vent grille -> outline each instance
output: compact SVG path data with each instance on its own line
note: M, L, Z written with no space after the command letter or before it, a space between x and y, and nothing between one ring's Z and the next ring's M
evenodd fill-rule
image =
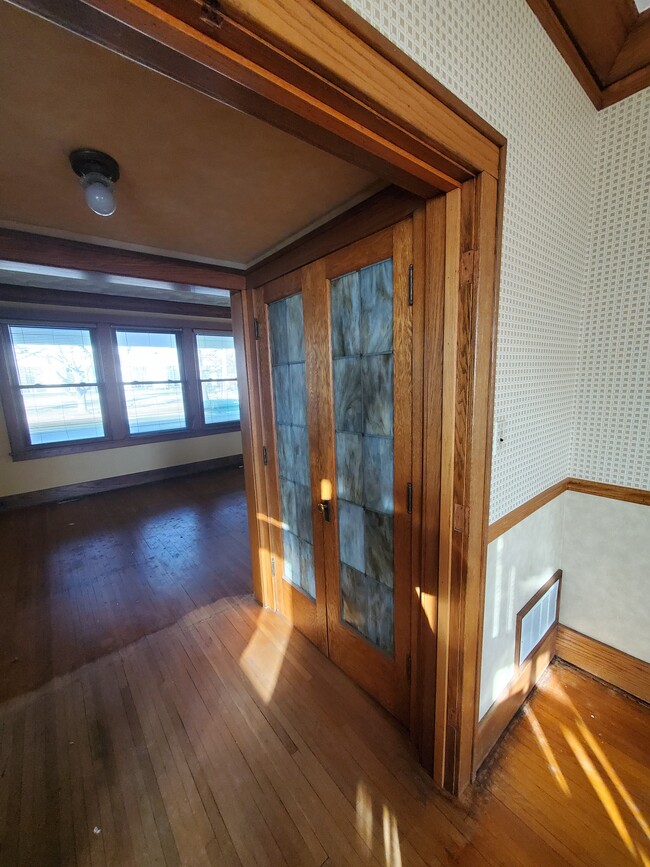
M558 621L561 579L561 571L557 571L552 577L522 609L517 616L516 662L519 667L532 656Z

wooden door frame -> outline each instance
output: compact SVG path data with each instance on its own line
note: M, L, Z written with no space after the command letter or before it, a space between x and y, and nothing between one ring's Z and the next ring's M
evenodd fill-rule
M415 589L417 616L413 634L412 735L423 762L439 785L456 794L471 781L477 712L489 492L498 267L506 140L339 0L9 0L213 98L262 119L344 159L372 170L428 203L413 217L422 229L415 265L415 282L420 292L422 383L423 394L422 479L413 501L419 510L423 579ZM232 293L233 327L238 339L244 449L251 538L254 554L269 545L257 516L264 513L259 416L252 303L248 289ZM261 603L274 606L271 582L259 557L253 556L254 591ZM247 275L247 288L255 286L264 267L258 266ZM261 265L282 268L281 255ZM316 258L305 247L301 255Z

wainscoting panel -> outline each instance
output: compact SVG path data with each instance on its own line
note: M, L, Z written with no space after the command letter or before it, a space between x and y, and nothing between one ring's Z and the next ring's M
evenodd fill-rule
M650 664L650 508L635 502L626 502L604 496L592 496L569 490L561 498L564 502L563 540L560 564L564 573L560 620L561 624Z
M480 720L509 687L517 673L515 655L517 614L536 594L561 566L561 549L563 506L563 497L556 497L488 544L484 617L479 716Z

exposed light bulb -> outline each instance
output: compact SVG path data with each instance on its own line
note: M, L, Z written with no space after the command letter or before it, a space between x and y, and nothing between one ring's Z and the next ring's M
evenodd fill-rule
M115 183L119 180L120 174L119 166L115 159L106 153L90 148L79 148L69 153L69 160L72 169L79 179L83 189L86 203L90 209L96 214L103 217L108 217L115 213L116 205L113 189Z
M93 212L101 216L110 216L116 211L116 205L111 182L101 176L95 175L92 177L88 174L82 181L84 188L85 199L88 206Z

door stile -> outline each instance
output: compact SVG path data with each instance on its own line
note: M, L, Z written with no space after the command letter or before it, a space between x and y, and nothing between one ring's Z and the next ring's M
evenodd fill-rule
M413 474L412 447L413 397L413 308L409 301L413 262L413 222L409 220L398 224L394 230L394 370L394 439L395 455L403 456L403 460L395 460L394 477L394 556L397 576L399 569L404 579L395 583L394 593L395 629L395 661L398 671L406 672L406 678L396 678L397 695L396 700L404 715L408 718L410 714L412 576Z
M258 362L262 403L262 425L266 459L265 472L268 512L266 517L271 541L271 549L268 554L270 560L276 607L288 621L301 630L322 652L327 653L327 639L325 617L324 577L319 573L318 560L314 556L314 567L316 583L316 600L312 599L284 578L285 568L285 557L282 528L282 514L278 465L278 445L276 433L276 421L272 382L271 348L268 309L269 304L302 291L301 272L294 272L255 291L255 314L258 321ZM311 515L314 537L314 550L322 547L320 523L314 519L313 480L313 457L310 444Z
M321 422L331 393L327 391L329 381L327 374L330 340L329 309L324 310L328 298L325 261L321 259L301 269L303 288L303 313L304 317L307 399L307 418L309 438L312 506L314 529L314 560L316 565L317 613L318 626L324 642L324 652L329 655L329 617L326 564L329 554L326 526L332 522L333 480L327 473L327 465L323 458L328 449L327 436L333 437L333 428L330 432Z
M279 590L277 572L274 562L275 557L274 552L281 550L278 546L278 527L274 525L273 515L279 515L279 507L277 491L277 477L274 460L269 471L268 453L276 454L275 436L268 384L270 380L270 356L263 290L259 289L254 292L254 308L257 355L257 368L261 408L261 425L262 441L260 445L263 454L259 456L263 465L265 491L266 514L258 514L258 521L266 526L266 537L270 545L266 553L266 571L271 577L274 610L284 610ZM263 455L267 456L265 461Z

